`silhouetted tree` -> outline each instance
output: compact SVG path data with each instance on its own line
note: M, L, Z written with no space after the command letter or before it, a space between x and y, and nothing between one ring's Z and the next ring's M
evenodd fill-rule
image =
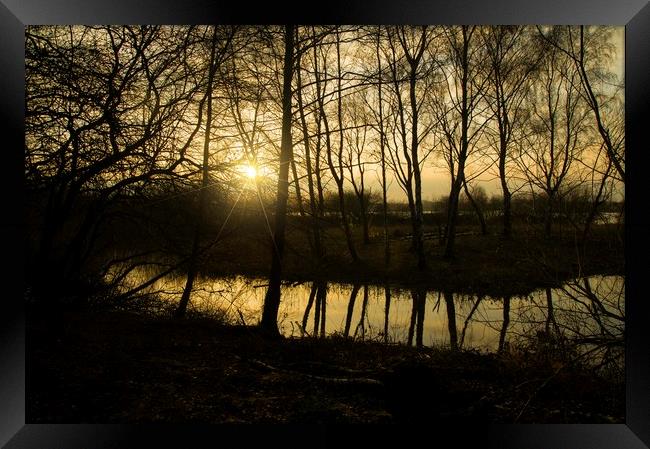
M465 195L469 201L476 214L479 221L482 236L487 234L487 227L482 208L478 201L475 200L474 195L470 191L467 185L466 179L463 183L463 187Z
M446 306L448 326L449 337L450 341L450 346L452 350L458 350L459 346L458 341L456 319L455 305L453 295L451 292L446 290L443 294Z
M391 165L402 188L407 196L413 230L412 243L418 259L418 269L424 269L426 265L423 237L422 183L421 176L422 165L429 152L423 155L419 149L424 138L430 133L431 124L421 129L418 125L422 115L423 96L417 94L427 89L418 88L418 80L431 81L431 69L434 65L424 59L425 53L434 37L434 31L427 27L396 27L387 29L390 49L389 56L389 67L391 72L395 103L394 112L397 134L395 151L390 152ZM407 82L408 108L404 103L402 87ZM410 119L410 128L406 126ZM401 146L401 151L396 149Z
M348 125L348 129L345 134L347 147L347 157L346 163L350 177L350 182L359 203L359 213L362 225L363 239L364 244L370 244L369 227L368 206L365 177L366 165L373 162L367 160L368 156L364 150L366 146L368 134L368 123L370 118L360 101L348 101L347 114L344 119Z
M304 333L307 328L307 324L310 311L314 303L315 298L318 290L318 283L314 280L311 287L309 296L303 316L302 323L302 329Z
M532 28L523 26L498 26L483 29L483 38L489 64L487 69L488 83L486 97L495 121L497 134L494 139L489 139L491 145L495 147L498 159L498 174L502 191L502 233L505 238L509 238L512 232L511 203L512 192L509 184L508 163L511 159L512 145L517 143L517 132L521 130L521 121L525 119L525 107L526 93L530 83L530 75L537 67L543 52L531 37Z
M412 345L414 335L416 342L416 346L420 348L423 344L423 331L426 297L426 290L419 288L411 290L412 306L411 316L408 334L408 345Z
M586 27L582 25L577 27L553 27L547 32L538 28L541 36L557 50L562 52L569 57L569 62L574 65L579 77L586 101L593 114L598 132L602 139L609 160L614 167L620 180L625 183L624 146L624 132L620 129L621 113L615 109L604 112L604 106L619 94L620 86L613 84L616 88L614 93L609 95L602 91L595 89L594 80L607 81L612 78L612 74L602 70L607 58L611 57L611 49L608 41L611 33L611 28L599 26Z
M368 286L367 283L364 287L362 304L359 321L355 330L355 338L360 329L361 332L361 339L363 340L365 337L365 324L369 294Z
M478 39L478 27L473 26L445 27L448 46L448 58L443 64L447 85L447 97L438 103L438 116L444 137L443 142L446 147L445 156L451 176L451 186L449 200L444 257L449 258L453 256L457 222L459 197L467 176L466 167L468 159L481 132L487 121L481 118L483 112L480 108L488 77L481 76L484 50Z
M388 342L389 338L388 333L388 327L390 311L391 299L391 293L390 289L387 284L384 288L385 299L384 318L384 328L383 330L384 342Z
M348 304L347 312L344 330L344 336L348 337L349 335L353 312L354 312L354 305L359 291L361 287L361 284L354 284L352 288Z
M551 236L553 218L559 198L563 192L567 192L579 185L581 181L576 162L584 151L586 108L579 91L575 88L579 82L579 76L575 69L557 48L549 47L541 64L534 83L529 91L530 117L527 123L530 130L517 162L531 185L545 193L544 233L547 238Z
M498 352L503 352L505 348L506 342L506 338L509 325L510 321L510 305L511 297L507 296L503 298L503 317L502 326L500 332L498 347Z
M464 322L463 328L461 332L460 340L458 345L462 348L464 344L465 337L467 328L480 304L483 300L483 296L478 296Z
M205 78L201 63L194 64L200 53L201 29L195 27L115 26L27 27L25 60L26 68L26 174L28 190L46 197L37 261L34 273L37 284L54 286L66 279L76 279L90 273L95 265L88 263L99 233L104 232L110 206L124 196L141 192L155 179L173 179L189 160L188 151L200 126L200 120L187 120L201 108L197 105Z
M224 59L235 30L229 30L224 37L219 36L217 28L213 26L210 50L210 54L206 92L206 119L204 137L201 189L199 193L199 212L195 226L186 284L178 306L175 312L175 317L180 318L184 317L188 306L199 263L199 250L204 226L207 204L209 181L210 181L209 170L210 146L211 137L213 92L214 79L217 67ZM223 41L217 55L217 47L219 40Z
M269 279L269 286L266 293L260 325L264 331L273 336L280 336L277 324L277 315L280 303L281 293L280 288L282 272L282 261L284 253L286 220L286 212L288 196L288 175L293 153L291 131L291 121L292 117L291 106L292 91L291 91L294 60L294 25L286 25L284 35L285 47L283 75L282 118L282 139L277 189L277 201L275 215L275 227L272 239L272 264Z
M303 99L303 91L302 72L303 70L302 55L309 49L300 47L300 40L298 39L297 51L296 90L298 105L298 109L305 150L305 166L307 174L307 178L309 198L309 207L311 219L314 244L315 257L320 260L324 255L324 249L322 241L321 221L322 219L322 187L318 187L318 197L315 185L316 184L315 177L320 180L319 166L320 156L320 136L317 136L318 141L316 145L318 150L314 157L312 154L311 137L306 118L305 106ZM315 52L316 44L315 32L312 33L312 45ZM318 119L318 125L320 128L320 119ZM315 158L315 166L312 160Z
M377 90L378 102L378 126L380 149L381 177L382 193L383 228L384 230L384 255L385 265L388 266L390 261L390 245L388 233L388 228L387 217L388 213L387 208L387 189L386 166L386 140L384 124L383 101L383 75L380 50L381 36L381 26L377 26L376 45L377 72L378 74ZM387 288L387 308L389 309L390 299L390 293ZM388 315L388 309L387 310L386 315Z

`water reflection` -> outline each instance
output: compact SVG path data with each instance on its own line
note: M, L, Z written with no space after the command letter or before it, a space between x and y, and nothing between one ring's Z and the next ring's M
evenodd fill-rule
M499 335L498 352L502 352L504 350L506 339L508 327L510 323L510 305L511 299L510 295L503 298L503 318L501 330Z
M548 342L559 337L588 345L603 345L605 353L613 347L623 347L624 325L624 278L620 276L597 276L568 282L562 288L538 290L525 297L508 297L498 298L457 294L450 291L428 291L418 287L406 290L395 287L357 284L352 285L321 281L283 285L278 326L283 335L290 337L340 335L356 339L371 339L388 343L397 342L420 346L446 346L453 349L468 348L493 352L505 351L512 343L533 342ZM198 278L189 309L205 312L219 311L233 320L253 324L259 321L267 280L241 277L219 279ZM184 279L165 278L154 284L150 289L171 302L177 302L184 285ZM135 283L148 277L140 272L140 279L130 279Z
M458 349L457 329L456 324L456 310L453 296L450 291L445 291L444 296L447 314L447 318L449 338L450 345L452 349Z

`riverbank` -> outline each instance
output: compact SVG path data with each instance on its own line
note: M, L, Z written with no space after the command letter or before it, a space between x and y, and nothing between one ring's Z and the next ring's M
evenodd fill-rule
M443 258L443 249L437 238L426 239L427 268L418 270L415 254L409 250L410 242L408 238L391 238L390 243L391 258L387 266L384 257L384 244L381 235L374 235L369 244L356 244L360 260L353 262L348 253L343 233L336 229L331 229L325 242L326 256L319 261L313 258L307 241L303 234L294 230L288 239L283 268L283 279L295 282L321 280L346 283L388 284L407 287L422 287L433 290L498 297L525 295L536 289L559 286L566 281L577 277L596 275L624 275L625 260L622 241L615 225L596 226L583 252L578 250L575 234L566 231L550 240L540 236L539 230L521 227L516 229L512 238L505 240L499 234L478 235L473 227L461 230L461 235L457 238L454 258L448 259ZM232 236L215 247L204 261L202 273L207 276L246 275L256 277L268 277L271 251L268 235L241 233Z
M73 312L56 314L29 314L27 324L27 422L88 423L198 422L213 423L386 423L469 420L493 423L624 423L624 383L596 377L591 370L563 359L558 351L544 351L541 347L515 350L501 355L433 348L418 348L374 342L358 342L338 337L322 339L265 339L253 327L231 326L208 319L169 320L119 312L89 313Z

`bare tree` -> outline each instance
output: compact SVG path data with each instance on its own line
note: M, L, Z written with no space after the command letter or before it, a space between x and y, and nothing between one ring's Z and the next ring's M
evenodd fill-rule
M332 143L329 121L325 107L326 85L328 80L327 71L323 80L318 69L318 63L319 59L316 47L314 47L315 81L319 111L318 116L325 128L325 146L326 160L332 177L337 187L340 217L349 253L354 262L359 259L354 243L346 208L344 190L345 176L343 154L344 144L343 140L342 101L342 76L340 31L337 26L334 32L335 38L337 81L336 97L337 109L337 120L339 141L335 153ZM326 57L323 62L326 70L327 64Z
M271 336L278 336L277 316L280 303L281 293L280 288L282 273L282 263L284 252L287 202L288 198L288 173L293 154L291 131L292 113L291 108L292 88L291 90L294 61L294 25L286 25L284 34L285 46L283 77L282 113L282 138L277 189L277 201L275 215L275 227L273 235L272 256L272 263L268 289L265 297L260 327Z
M410 323L408 337L408 344L411 345L413 340L415 334L415 343L417 347L423 347L423 338L426 300L427 291L421 288L411 289L412 305L411 319Z
M309 198L309 205L314 243L315 258L320 259L324 256L324 248L322 240L321 219L322 221L322 187L317 188L319 196L317 198L315 176L319 180L317 185L321 187L318 163L320 159L320 136L317 136L318 142L316 146L318 150L314 156L312 156L311 136L306 117L305 106L303 99L303 91L302 70L303 72L302 55L309 49L301 47L301 41L297 38L297 62L296 79L297 83L296 90L300 120L300 125L302 132L305 151L305 166L307 174L307 178ZM317 44L314 32L311 45L315 48ZM316 165L311 161L316 158ZM318 125L320 128L320 120L318 120Z
M537 28L539 37L546 43L566 55L575 67L579 75L583 98L593 115L593 126L600 138L601 143L592 160L583 162L591 168L592 206L585 221L582 232L581 245L583 251L594 220L600 208L610 196L618 182L625 183L624 132L624 111L622 94L624 90L624 83L610 67L614 56L614 47L611 42L614 30L610 27L596 27L574 26L559 27ZM601 153L604 153L606 161L602 161Z
M553 217L558 200L561 196L581 183L576 162L584 149L584 135L587 110L575 85L579 82L579 75L561 52L554 48L549 48L540 68L536 81L529 91L530 97L529 102L531 110L527 123L531 127L526 139L526 145L521 150L518 163L530 184L544 192L546 199L544 218L544 233L546 237L551 237Z
M539 47L534 46L530 28L523 26L498 26L483 29L483 38L489 63L487 75L490 81L487 88L486 97L496 123L496 139L488 139L496 151L498 162L498 175L501 185L503 202L502 211L502 233L505 238L510 238L512 231L511 204L512 192L509 183L508 164L511 160L511 146L516 143L516 132L521 129L521 121L524 116L524 104L531 74L536 68L543 53Z
M234 29L226 31L226 35L221 38L216 27L213 27L210 48L210 55L205 98L206 108L206 119L204 137L201 189L199 193L199 213L195 226L191 253L187 275L186 284L175 314L176 319L184 317L188 306L199 263L199 250L204 226L207 204L208 190L210 178L209 169L212 117L213 89L215 75L218 65L223 62L234 34ZM220 40L222 40L221 46L217 55L217 47Z
M357 334L361 331L361 339L363 340L365 337L365 328L366 330L365 322L367 318L367 308L369 296L369 289L367 284L365 284L364 287L362 304L359 321L355 330L355 335L354 333L355 339Z
M347 132L345 132L347 152L346 157L346 163L350 177L350 181L359 204L359 211L362 227L364 244L370 244L369 229L369 196L366 187L366 165L374 163L368 160L365 149L368 141L368 135L369 127L368 123L370 118L362 103L354 98L348 102L346 119L347 127Z
M453 295L451 291L445 290L443 294L446 306L449 336L450 340L450 346L452 350L458 350L459 347L458 342L456 316L455 306L454 299Z
M617 129L618 114L615 110L607 116L603 110L603 105L619 94L620 87L612 83L605 83L609 87L615 87L614 92L608 95L603 88L599 92L594 85L594 81L606 82L613 77L602 68L612 50L608 42L611 28L605 27L586 27L582 25L578 27L552 27L548 32L538 28L540 36L557 50L567 55L571 63L575 66L583 91L584 97L593 114L597 130L601 137L608 157L621 181L625 183L624 148L624 133Z
M481 102L483 98L488 77L480 75L484 50L480 44L478 26L461 26L445 28L448 46L448 59L442 64L447 82L447 97L438 101L437 112L440 122L440 129L444 137L443 142L444 156L451 174L451 186L449 198L444 257L449 258L453 256L458 213L459 195L466 182L468 159L487 121L486 115Z
M380 147L381 173L382 197L383 224L384 234L384 255L385 265L388 266L390 261L390 245L388 233L388 226L387 221L388 217L387 198L386 160L386 139L384 125L383 102L382 88L383 86L383 76L380 51L381 31L381 27L377 25L376 48L377 67L378 77L377 89L378 101L378 127ZM386 292L387 316L390 302L390 293L387 287Z
M418 87L418 81L431 81L431 64L424 60L425 53L434 37L434 31L426 27L415 28L407 27L388 28L389 59L395 103L393 107L396 133L395 151L391 151L389 155L392 167L401 187L406 193L413 227L412 244L417 256L419 269L424 269L426 265L423 236L422 180L421 176L422 164L431 150L423 154L420 150L421 143L430 132L432 123L420 130L419 125L425 96L418 92L426 91L426 87ZM407 84L408 108L405 104L402 84ZM410 130L406 125L410 123ZM397 150L401 146L401 152Z
M80 279L82 271L92 270L93 264L87 263L99 233L105 230L110 208L121 196L143 191L155 179L173 179L188 160L187 154L200 125L200 120L187 125L187 117L196 113L198 96L205 78L201 73L201 64L193 65L200 52L196 27L128 26L124 27L98 26L47 27L29 27L26 32L26 173L29 191L39 192L47 198L37 260L43 269L35 269L37 277L51 278L54 286L64 279Z
M503 298L503 318L502 325L499 336L498 351L500 353L504 351L506 347L506 340L508 329L510 322L510 307L511 297L507 296Z
M385 285L384 288L385 303L384 312L384 327L383 332L384 342L389 342L388 328L391 300L391 293L389 285Z
M348 304L346 319L344 330L344 336L348 338L350 329L352 317L354 309L354 305L359 291L361 287L361 284L355 283L352 288Z

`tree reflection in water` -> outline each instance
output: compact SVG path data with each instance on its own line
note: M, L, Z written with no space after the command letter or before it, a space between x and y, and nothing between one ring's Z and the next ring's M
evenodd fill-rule
M561 288L544 288L522 297L516 296L501 298L425 290L421 288L402 289L394 286L352 285L321 281L281 286L283 301L280 308L280 331L287 337L342 335L347 338L362 339L421 346L448 345L453 349L472 349L487 352L511 351L522 348L559 353L570 349L597 367L622 369L625 329L624 276L595 276L566 282ZM265 280L237 277L219 279L197 278L196 292L189 313L219 313L237 322L241 316L249 326L259 320ZM175 304L182 289L183 278L163 278L149 288L143 295L156 295ZM363 297L359 308L357 298L363 287ZM309 329L309 317L313 313L313 328ZM459 333L457 328L459 320L463 323Z

